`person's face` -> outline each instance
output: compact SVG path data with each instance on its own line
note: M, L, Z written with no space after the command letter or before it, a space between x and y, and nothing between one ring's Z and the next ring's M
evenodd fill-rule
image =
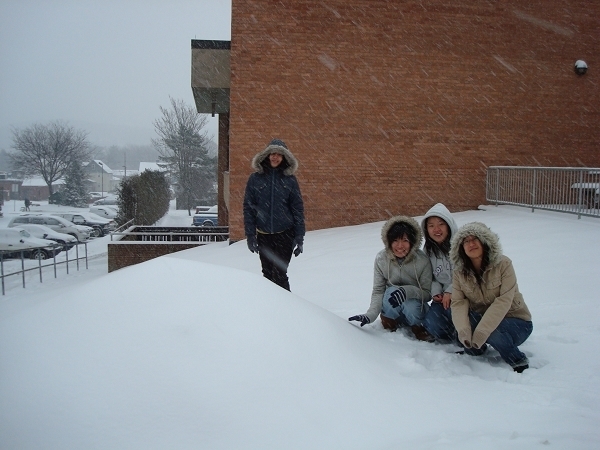
M274 168L278 167L281 163L283 159L283 156L280 154L276 153L272 153L269 155L269 159L271 167Z
M433 240L438 244L442 244L448 237L449 231L447 223L442 219L438 217L434 216L428 218L426 224L429 237Z
M410 241L409 240L405 233L403 236L398 238L392 242L391 246L393 254L397 257L402 258L406 257L410 251L411 247Z
M483 256L483 247L480 241L477 237L470 235L464 239L462 244L466 254L471 260L477 259L481 259Z

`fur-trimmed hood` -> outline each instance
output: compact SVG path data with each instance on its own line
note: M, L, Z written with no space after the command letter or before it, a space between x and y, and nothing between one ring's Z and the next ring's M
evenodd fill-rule
M271 153L277 153L283 156L282 166L284 175L291 176L289 175L294 175L297 170L299 165L297 160L281 140L273 140L265 149L255 155L251 161L251 165L254 170L259 173L264 173L266 167L270 167L269 162L265 161Z
M471 235L477 237L481 242L489 247L489 268L493 267L501 261L502 254L502 250L498 235L490 230L491 229L481 222L471 222L462 226L452 238L451 243L450 257L455 270L462 271L464 268L464 263L459 254L459 248L465 238Z
M421 247L423 240L423 233L417 221L411 217L399 215L391 218L383 225L381 232L381 237L385 247L386 252L390 259L397 259L391 249L391 242L388 242L387 236L388 232L393 225L397 223L403 223L415 229L416 242L412 247L405 259L406 263L413 259L416 253Z

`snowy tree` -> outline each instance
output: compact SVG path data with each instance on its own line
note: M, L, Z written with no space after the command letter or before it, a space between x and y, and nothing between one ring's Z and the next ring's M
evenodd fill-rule
M82 164L78 162L74 162L68 166L65 176L65 185L62 194L62 202L64 205L76 207L84 207L88 206L88 196L85 184L85 175Z
M160 107L162 117L153 123L158 137L152 141L160 155L159 159L167 164L169 170L175 182L179 208L188 210L188 215L192 215L190 211L199 202L206 198L210 198L216 178L216 158L209 157L207 131L202 131L208 121L207 117L200 116L193 107L187 105L181 100L170 99L171 109Z
M89 158L89 144L87 140L87 134L83 131L77 130L57 120L47 125L37 124L24 129L13 129L13 143L12 147L15 151L11 156L14 168L23 170L26 175L40 175L48 186L50 197L53 193L53 183L63 177L72 162L82 162Z
M142 174L129 177L121 182L120 186L117 190L119 211L116 221L120 226L133 219L134 225L152 225L165 215L169 211L170 195L170 186L168 181L164 172L145 170Z

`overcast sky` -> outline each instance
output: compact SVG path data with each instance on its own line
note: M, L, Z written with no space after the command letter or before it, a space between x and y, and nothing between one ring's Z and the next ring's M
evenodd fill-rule
M89 132L89 142L99 146L148 144L154 136L153 121L160 117L159 106L169 107L169 96L194 104L191 86L191 39L231 40L231 0L1 0L0 5L0 149L8 149L12 142L11 127L24 128L33 124L62 120L75 127ZM214 135L217 131L217 117L210 119L208 129Z

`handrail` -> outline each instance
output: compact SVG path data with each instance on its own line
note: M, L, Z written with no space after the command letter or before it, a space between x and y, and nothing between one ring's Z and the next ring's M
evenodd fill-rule
M529 207L534 211L538 209L577 214L578 218L582 216L600 217L600 168L578 167L542 167L520 166L491 166L487 168L486 185L486 200L496 204L505 204Z
M39 274L40 284L43 280L42 273L44 268L53 267L54 278L57 278L57 266L65 264L67 274L69 274L69 262L76 262L77 271L79 271L79 260L85 260L86 269L88 269L88 261L87 242L79 242L69 249L67 244L53 244L42 248L64 248L65 261L56 261L57 252L53 251L53 260L52 264L42 264L43 259L36 258L36 259L24 258L25 251L35 250L41 247L30 247L14 251L8 250L0 250L0 278L2 291L2 295L5 295L6 286L5 285L5 279L10 276L22 274L22 284L25 289L26 283L25 273L38 270ZM20 253L21 270L9 273L5 273L5 267L6 259L3 257L8 254L14 254ZM38 262L37 267L31 267L25 268L25 260L35 261L37 259ZM85 256L79 257L79 245L84 245L85 251ZM74 259L69 259L69 250L74 247L76 254Z

